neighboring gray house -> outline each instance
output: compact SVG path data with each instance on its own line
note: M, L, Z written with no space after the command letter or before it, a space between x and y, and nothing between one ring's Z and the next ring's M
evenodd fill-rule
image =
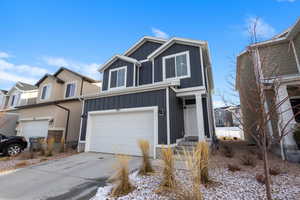
M255 132L257 127L253 125L257 119L257 113L250 109L248 105L256 106L256 103L249 103L249 99L257 103L261 102L262 96L256 95L253 91L257 90L256 83L259 78L262 85L266 101L264 106L266 113L276 105L279 107L278 112L274 114L267 125L267 129L270 135L273 140L280 132L288 133L283 139L280 145L278 144L275 148L280 153L282 157L291 160L300 159L300 154L293 136L293 131L296 124L300 122L300 117L294 115L299 111L300 99L300 94L299 90L300 84L300 18L294 25L282 33L269 40L250 45L251 53L247 50L241 53L237 58L237 66L236 87L239 92L243 121L246 127L254 127L246 130L246 137L248 131ZM279 89L274 92L274 78L279 84ZM261 76L256 75L261 73Z
M8 136L11 135L15 135L16 133L16 128L18 119L18 115L16 112L16 107L18 106L30 104L35 103L37 95L37 89L35 86L25 83L21 82L17 82L9 91L1 90L0 91L0 133L1 133Z
M214 109L215 123L216 127L232 127L233 125L233 117L231 112L227 110L230 107L219 107L221 108L216 108Z
M144 37L123 54L114 56L101 66L100 71L103 75L103 85L102 90L98 95L84 96L84 105L81 126L80 147L86 151L129 154L130 155L141 155L136 142L140 139L145 139L149 141L151 149L151 156L156 157L156 150L163 145L176 145L178 141L191 139L202 140L210 140L214 132L213 112L211 94L213 87L213 81L209 49L206 41L193 40L180 38L172 38L168 40L152 37Z

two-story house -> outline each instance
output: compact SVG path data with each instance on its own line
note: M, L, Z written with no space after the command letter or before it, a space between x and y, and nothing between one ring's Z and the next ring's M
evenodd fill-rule
M100 92L99 82L70 70L63 67L53 74L47 74L38 81L35 85L38 91L37 99L35 104L22 105L17 107L17 111L19 115L19 123L17 129L18 133L16 134L23 136L28 139L35 136L46 137L52 136L56 138L56 142L60 142L61 138L64 137L66 142L71 145L76 145L79 135L82 107L80 96L89 94L98 93Z
M101 93L84 97L84 107L82 115L82 123L80 140L81 150L98 152L119 153L133 155L141 155L136 142L140 139L148 140L150 144L151 156L155 157L162 145L169 145L173 146L180 140L208 140L212 137L214 129L211 93L213 89L213 81L209 49L206 41L193 40L180 38L172 38L168 40L152 37L143 37L123 54L114 56L101 66L99 70L103 75L103 83Z
M237 66L236 87L239 92L244 127L253 127L245 130L247 135L247 131L255 132L257 127L255 124L257 119L257 113L252 110L248 105L252 103L248 100L253 100L252 106L256 106L254 102L257 99L257 103L264 102L265 113L274 111L275 106L278 107L268 121L267 126L267 130L271 138L275 138L281 135L285 135L279 144L275 148L283 158L290 160L300 159L300 154L296 151L298 149L293 137L293 131L295 124L300 122L300 115L294 116L299 111L300 99L300 92L299 88L300 84L300 18L294 25L282 33L269 40L253 44L245 51L240 54L237 58ZM264 92L260 95L256 92L258 87L255 87L257 80L261 84Z
M16 128L18 119L18 115L16 112L16 107L18 106L35 103L37 95L37 88L36 86L21 82L17 82L9 91L1 90L0 91L0 132L8 136L17 134L16 133Z

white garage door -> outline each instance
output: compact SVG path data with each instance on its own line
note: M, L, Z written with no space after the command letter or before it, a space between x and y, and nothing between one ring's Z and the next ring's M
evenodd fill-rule
M150 153L153 157L153 140L154 142L157 126L155 118L154 120L155 115L153 110L148 110L126 109L126 111L123 110L111 112L100 112L93 114L89 114L86 143L86 151L100 152L120 154L135 155L141 155L140 151L136 142L140 139L144 139L150 142Z
M28 142L29 140L29 138L32 137L37 137L35 136L42 137L47 137L48 131L48 127L49 123L48 120L43 120L41 121L24 121L20 123L20 135L25 137Z

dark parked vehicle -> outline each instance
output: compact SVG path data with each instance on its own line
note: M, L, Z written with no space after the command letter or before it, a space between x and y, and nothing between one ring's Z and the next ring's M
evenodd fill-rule
M10 156L14 156L18 154L26 148L28 144L25 138L20 136L6 136L2 134L0 134L0 153Z

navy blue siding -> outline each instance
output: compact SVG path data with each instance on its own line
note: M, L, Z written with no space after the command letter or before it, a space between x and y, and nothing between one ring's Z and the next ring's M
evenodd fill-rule
M87 116L88 111L94 111L114 109L131 108L143 107L158 106L159 112L164 114L158 114L158 138L159 144L167 144L167 138L166 107L166 89L161 89L163 90L159 90L139 93L129 94L117 96L106 97L91 99L85 101L84 109L84 113L82 123L81 140L84 141L86 136ZM129 132L125 134L130 134Z
M146 41L148 42L146 42L136 50L132 53L129 55L128 56L136 59L137 60L143 60L147 59L148 54L149 55L162 45L162 44L154 42Z
M185 45L179 44L174 44L171 46L162 53L157 57L154 60L154 80L155 82L159 82L163 80L162 57L186 51L189 51L190 57L191 77L189 78L181 79L181 83L180 87L183 88L194 87L199 86L203 86L202 73L200 57L200 51L199 47Z
M139 85L150 84L152 83L152 62L150 61L146 62L143 62L140 68L139 69Z
M203 97L202 100L203 116L204 118L204 127L205 135L208 137L210 137L209 128L208 113L207 105L207 101L206 97Z
M169 91L169 107L170 127L170 140L171 144L172 144L176 143L176 139L183 138L184 134L184 123L183 104L182 99L176 97L176 93L171 89Z
M127 66L127 75L126 86L129 87L133 86L133 82L134 64L132 63L130 63L119 59L112 63L110 67L109 67L104 71L103 78L103 83L102 90L104 91L108 89L108 88L109 70L112 69L120 67Z

